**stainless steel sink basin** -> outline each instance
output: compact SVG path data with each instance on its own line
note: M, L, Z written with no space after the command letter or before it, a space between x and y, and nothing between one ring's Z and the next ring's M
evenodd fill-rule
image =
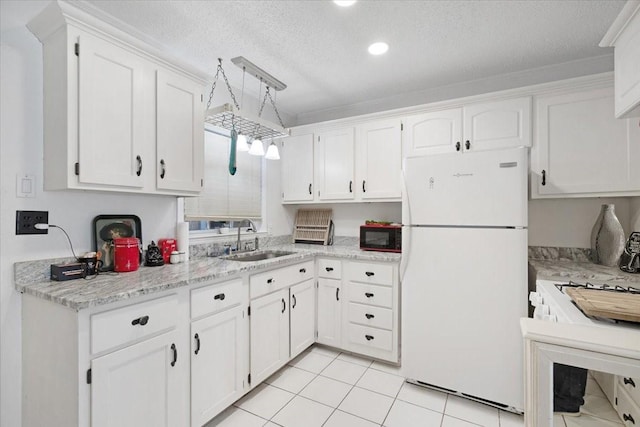
M265 250L263 251L256 251L237 254L230 255L222 257L222 259L233 261L247 262L252 261L257 261L275 258L293 254L296 252L281 251L273 250Z

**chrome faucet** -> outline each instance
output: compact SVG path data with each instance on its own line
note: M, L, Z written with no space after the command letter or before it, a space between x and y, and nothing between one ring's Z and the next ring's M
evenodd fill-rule
M238 227L238 231L236 248L236 252L240 252L241 238L241 232L242 226L241 226L244 222L248 222L250 226L250 228L246 231L251 230L255 233L257 233L257 228L253 222L249 219L244 219L239 221ZM258 239L256 236L255 241L255 246L254 250L258 250Z

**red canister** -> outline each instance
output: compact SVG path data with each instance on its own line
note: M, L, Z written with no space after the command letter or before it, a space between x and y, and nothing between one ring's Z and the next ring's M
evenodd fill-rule
M128 237L130 238L116 238L113 240L114 244L114 271L119 272L125 272L134 271L139 268L140 258L140 246L138 238Z

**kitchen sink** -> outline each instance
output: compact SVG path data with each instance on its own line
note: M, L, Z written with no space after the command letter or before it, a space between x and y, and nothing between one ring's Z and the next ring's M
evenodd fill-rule
M249 252L230 255L222 257L222 259L233 261L247 262L252 261L257 261L275 258L293 254L296 252L272 250L264 250L262 251L255 251Z

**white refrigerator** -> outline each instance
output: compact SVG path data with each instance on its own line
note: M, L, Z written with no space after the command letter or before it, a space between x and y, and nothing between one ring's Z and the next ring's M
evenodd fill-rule
M403 372L410 382L438 388L515 412L523 411L523 342L519 327L519 318L527 316L527 176L528 160L526 147L494 151L456 153L404 159L403 166L405 189L403 198L402 319L401 355Z

